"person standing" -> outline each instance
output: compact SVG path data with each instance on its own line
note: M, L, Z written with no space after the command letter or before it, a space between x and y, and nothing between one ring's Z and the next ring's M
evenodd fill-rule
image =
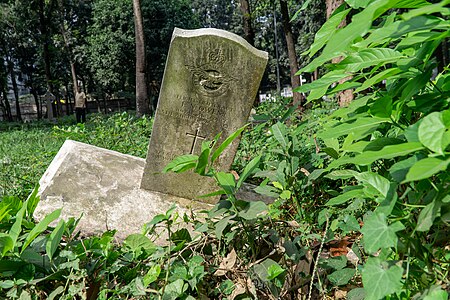
M82 92L80 86L79 88L78 86L77 91L75 98L75 105L76 117L77 123L85 123L86 121L86 96L84 92Z

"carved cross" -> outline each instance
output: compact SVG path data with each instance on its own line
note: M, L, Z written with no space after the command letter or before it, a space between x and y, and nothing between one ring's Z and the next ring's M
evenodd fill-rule
M193 140L193 141L190 152L190 154L194 154L195 147L198 139L203 140L207 138L199 135L200 128L197 128L195 134L190 133L186 133L187 136L195 138Z

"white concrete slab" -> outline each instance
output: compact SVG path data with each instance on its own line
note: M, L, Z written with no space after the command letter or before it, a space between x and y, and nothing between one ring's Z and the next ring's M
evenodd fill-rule
M41 179L39 193L41 200L35 212L36 219L40 220L47 214L56 209L62 208L61 218L66 219L83 215L78 227L82 235L90 235L102 233L106 230L117 229L116 237L121 240L130 234L140 232L143 225L151 220L155 215L164 213L175 203L180 214L189 213L191 209L195 211L212 208L208 204L150 191L144 190L139 188L146 160L136 157L78 142L67 140L58 153Z

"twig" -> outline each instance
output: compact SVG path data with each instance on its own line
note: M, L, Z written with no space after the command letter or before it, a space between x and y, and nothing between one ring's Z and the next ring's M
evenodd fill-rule
M328 230L329 220L327 217L326 221L326 225L321 242L319 250L317 254L316 260L315 262L313 271L309 288L308 297L308 298L306 299L311 300L313 284L314 283L314 279L318 266L319 259L322 251L326 236Z

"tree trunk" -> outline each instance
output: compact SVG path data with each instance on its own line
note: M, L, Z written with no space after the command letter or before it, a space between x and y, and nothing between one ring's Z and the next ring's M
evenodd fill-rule
M61 35L62 35L69 60L70 67L71 71L73 86L73 94L75 98L75 96L78 90L78 83L77 79L75 63L72 57L72 49L70 45L69 41L67 37L67 33L66 29L64 25L64 20L62 20L60 26ZM64 5L61 0L59 2L60 9L62 14L64 13ZM68 97L66 97L66 103L68 103ZM67 114L69 114L69 112L67 109ZM68 95L68 89L66 92L67 92Z
M244 38L247 42L253 46L254 46L255 34L252 24L251 19L251 12L249 2L248 0L240 0L240 7L242 14L243 18L243 22Z
M280 0L280 4L282 17L282 23L287 45L288 53L290 68L290 73L292 89L294 90L300 86L300 77L296 74L298 71L298 66L297 55L295 49L295 43L291 27L287 2L283 0ZM299 93L293 91L293 105L299 105L299 108L301 108L301 103L304 97Z
M133 0L133 6L135 26L136 54L136 115L139 117L146 114L151 114L152 110L149 101L146 76L146 66L145 45L142 14L141 9L140 0Z
M354 99L353 91L352 89L348 89L348 90L341 91L337 93L338 98L339 106L342 107L348 106L350 102ZM344 0L326 0L327 14L327 20L337 8L344 3ZM332 63L339 63L343 58L341 57L337 57L332 59ZM350 76L340 80L339 83L341 84L347 81L353 77ZM344 27L347 23L345 19L340 23L339 27Z
M9 61L8 64L9 72L11 77L11 81L13 86L13 90L16 102L16 120L18 121L22 121L20 106L19 99L19 95L17 83L16 79L16 75L14 70L14 66L13 62Z
M7 82L8 70L6 69L4 57L5 59L6 55L2 55L4 56L0 59L0 92L3 96L2 99L2 103L4 107L4 120L8 121L12 121L12 116L10 104L7 95L8 94L7 89L8 87Z
M39 101L39 97L36 90L35 90L33 86L31 89L31 94L32 94L34 98L37 111L37 118L38 120L42 119L42 111L40 107Z
M3 89L3 98L5 107L6 115L6 120L11 122L12 121L13 121L11 109L9 101L7 97L7 91L5 87Z
M47 89L55 96L52 80L51 68L50 64L49 37L47 25L47 21L45 15L45 0L39 0L38 4L39 20L39 25L41 33L43 50L42 51L43 58L44 62L45 75L47 84ZM49 116L47 117L51 118L54 116Z
M332 14L338 7L344 3L344 0L326 0L326 15L328 20Z

